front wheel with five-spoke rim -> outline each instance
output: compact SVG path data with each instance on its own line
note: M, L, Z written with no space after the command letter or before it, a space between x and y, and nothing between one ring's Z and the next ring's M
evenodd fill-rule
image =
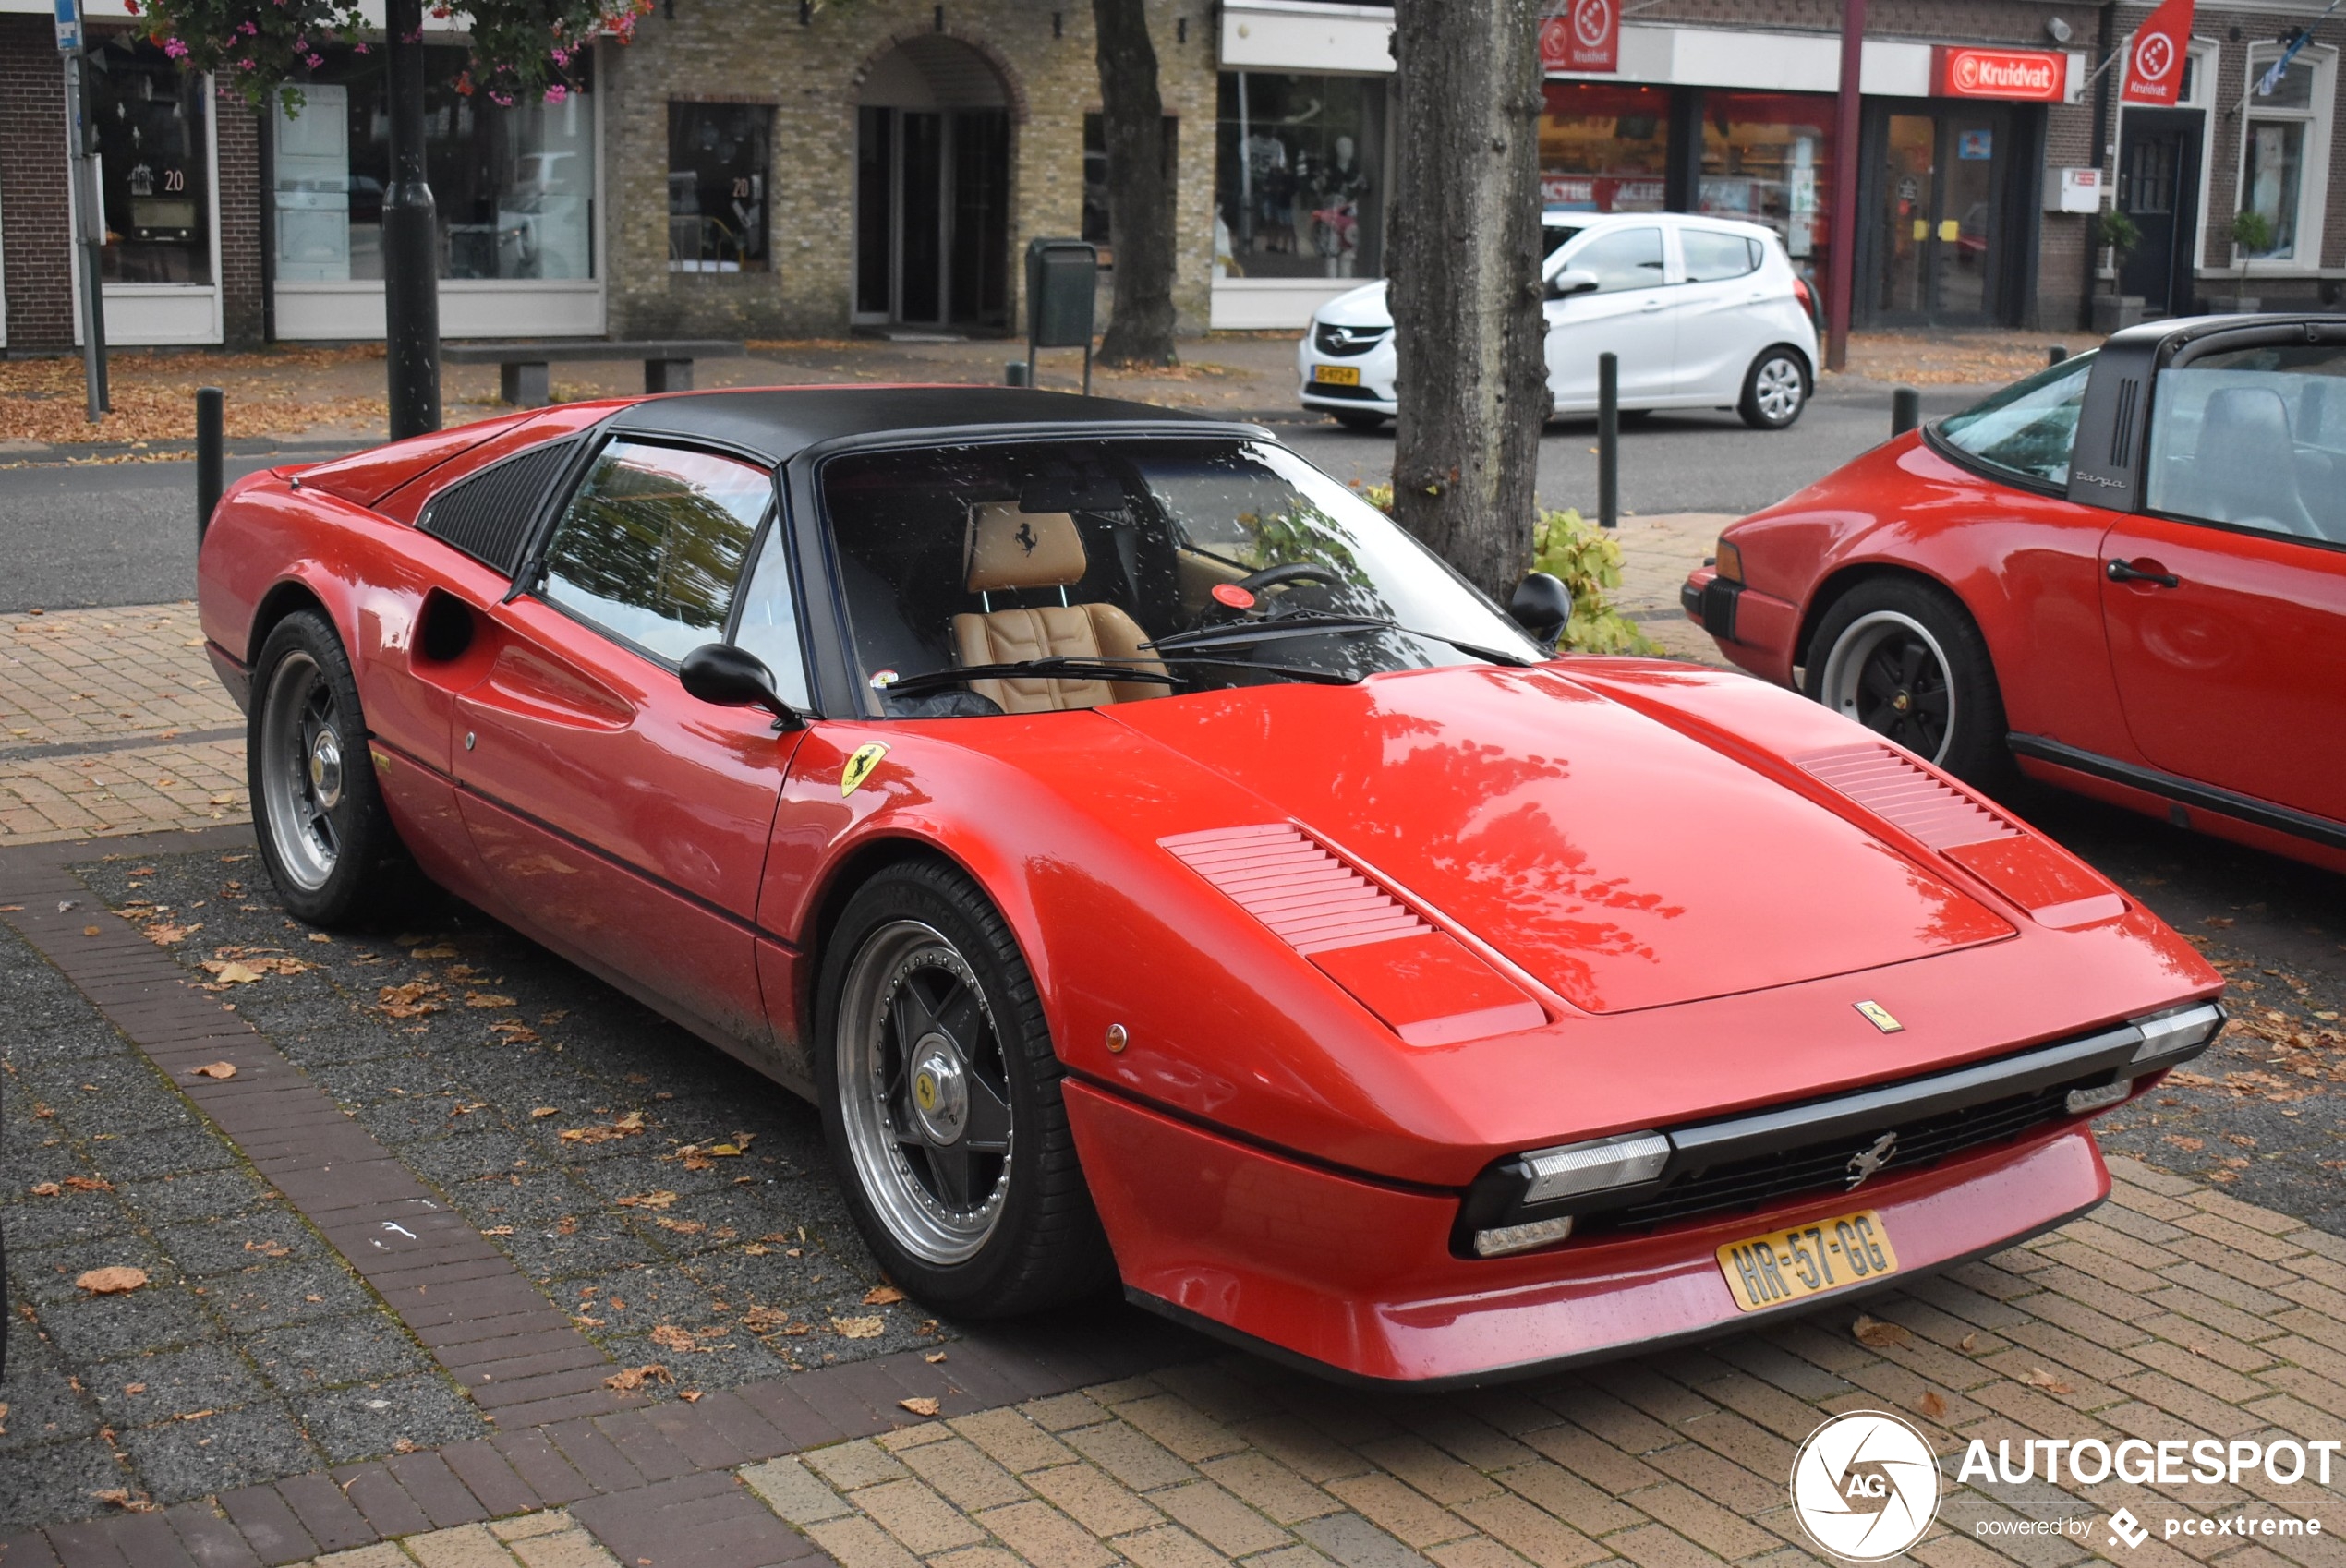
M1810 390L1808 365L1798 353L1781 344L1764 351L1749 367L1737 411L1747 427L1762 429L1781 429L1793 425L1803 410Z
M1877 577L1857 584L1831 605L1818 624L1808 656L1806 686L1809 696L1962 778L1984 786L2001 785L2010 766L2003 710L1990 656L1976 624L1959 603L1937 585L1902 577Z
M823 1113L835 1164L859 1227L889 1275L933 1307L971 1316L1005 1316L1070 1298L1106 1284L1112 1266L1078 1165L1060 1092L1060 1075L1031 975L1004 921L969 878L942 863L915 859L883 867L851 898L827 942L817 995L816 1065Z
M352 669L332 624L313 609L290 613L272 629L254 665L248 728L248 781L256 834L264 862L287 911L311 923L336 924L350 921L367 902L381 904L410 891L407 859L378 790Z

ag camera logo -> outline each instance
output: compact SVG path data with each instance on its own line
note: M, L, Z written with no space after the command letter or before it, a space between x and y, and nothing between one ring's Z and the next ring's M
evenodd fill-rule
M1812 1540L1829 1555L1853 1562L1879 1562L1900 1554L1918 1541L1932 1523L1941 1492L1937 1457L1920 1431L1899 1417L1877 1411L1856 1411L1836 1417L1813 1430L1795 1457L1790 1491L1797 1518Z

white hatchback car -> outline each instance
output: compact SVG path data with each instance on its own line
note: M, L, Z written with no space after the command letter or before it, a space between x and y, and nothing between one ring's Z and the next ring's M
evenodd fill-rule
M1754 428L1782 429L1796 420L1813 388L1819 352L1810 295L1774 233L1758 224L1676 213L1588 213L1552 211L1543 218L1546 351L1553 415L1592 413L1598 404L1598 356L1608 351L1618 356L1619 406L1626 412L1673 408L1734 408ZM1301 404L1356 428L1374 428L1395 414L1396 352L1385 282L1379 281L1341 296L1318 309L1299 350Z

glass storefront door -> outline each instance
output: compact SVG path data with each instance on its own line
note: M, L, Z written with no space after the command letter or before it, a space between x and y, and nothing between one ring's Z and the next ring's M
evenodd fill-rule
M1930 106L1887 109L1877 115L1871 303L1873 319L1887 323L1986 324L1997 316L2005 167L2010 139L2007 111L1994 105Z

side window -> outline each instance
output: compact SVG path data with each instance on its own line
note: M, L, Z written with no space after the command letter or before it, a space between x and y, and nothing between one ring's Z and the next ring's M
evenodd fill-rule
M789 548L787 530L778 525L768 531L742 595L741 612L734 639L737 645L760 658L774 676L779 692L795 706L804 710L812 706L788 562Z
M2096 355L2089 353L2070 358L2013 384L1970 408L1944 419L1934 428L1942 441L1983 464L2028 480L2058 488L2066 487L2076 427Z
M1680 238L1687 282L1699 283L1731 280L1752 273L1760 264L1760 249L1757 243L1740 235L1690 228L1680 229Z
M671 664L705 642L720 637L756 528L772 502L772 481L767 471L736 460L685 450L621 440L606 445L556 526L547 549L542 597L592 624Z
M1658 286L1664 282L1662 233L1658 226L1609 231L1592 236L1564 263L1567 268L1594 273L1598 279L1597 294Z
M2333 344L2279 345L2213 354L2159 375L2154 388L2146 491L2148 508L2167 514L2346 545L2346 347Z

